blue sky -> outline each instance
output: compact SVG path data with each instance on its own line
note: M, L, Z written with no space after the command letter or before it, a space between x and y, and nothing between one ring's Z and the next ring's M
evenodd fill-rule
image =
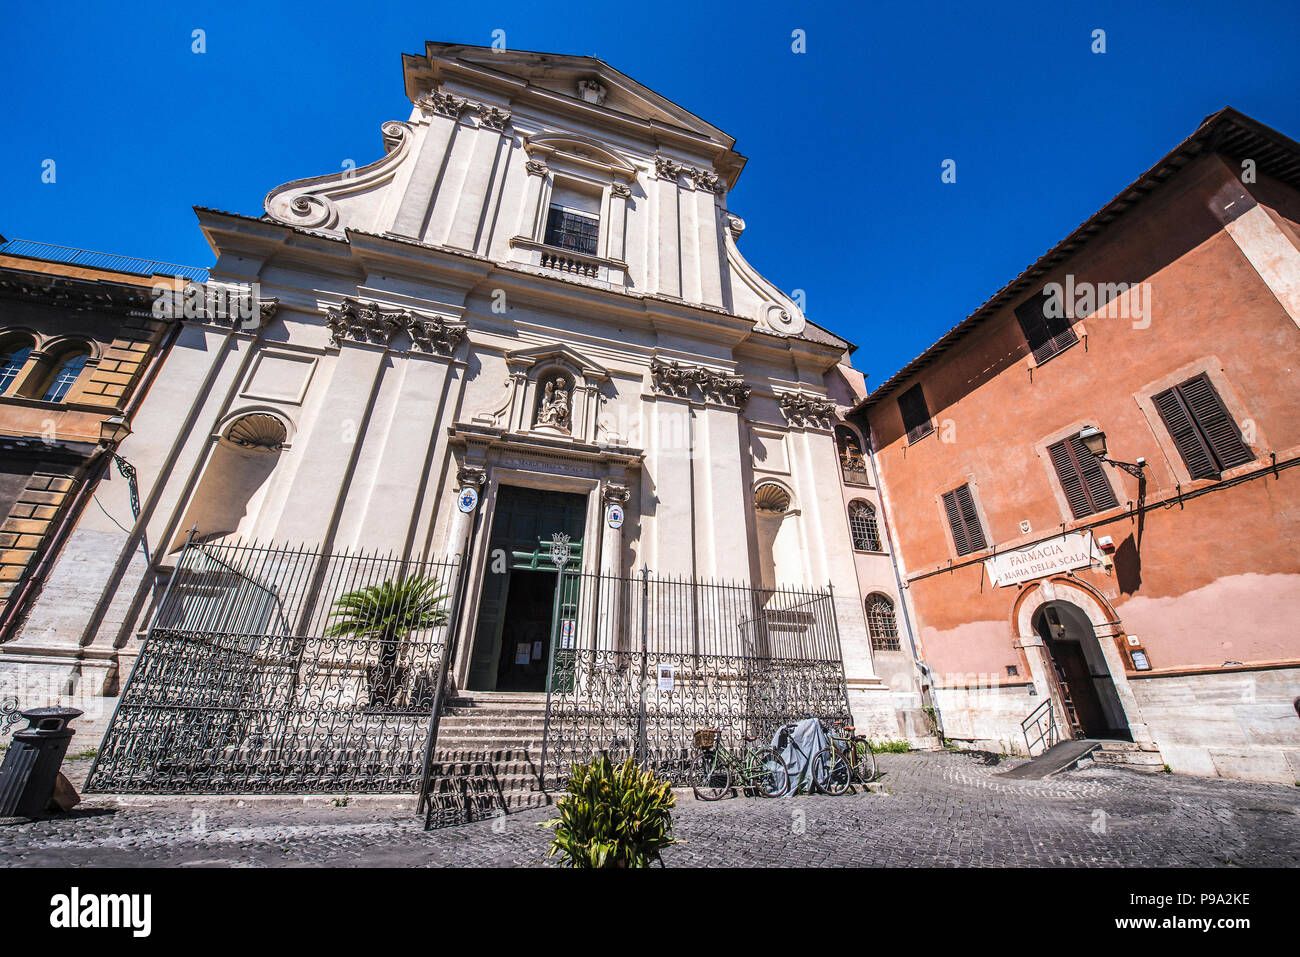
M740 246L753 264L785 290L804 289L809 317L859 344L854 363L879 384L1095 211L1187 135L1207 114L1229 104L1300 140L1300 70L1295 53L1300 3L750 4L420 3L12 4L6 10L0 53L5 132L0 158L0 234L202 266L213 261L190 207L202 205L257 215L271 186L381 156L380 123L407 117L399 54L422 51L425 40L488 44L499 28L512 48L595 55L729 132L750 161L728 205L749 224ZM957 161L957 183L941 183L941 163ZM1106 30L1106 53L1091 53L1093 29ZM206 30L206 53L190 52L194 29ZM791 52L793 30L805 30L807 53ZM54 184L40 181L46 158L57 162Z

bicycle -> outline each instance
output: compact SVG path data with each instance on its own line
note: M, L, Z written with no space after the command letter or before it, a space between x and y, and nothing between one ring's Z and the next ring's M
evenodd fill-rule
M776 797L784 794L788 783L788 772L779 755L770 747L753 747L756 736L744 735L746 744L743 755L737 756L719 742L719 728L695 730L694 741L700 752L692 764L690 778L695 795L699 800L712 801L718 800L730 790L734 776L741 788L755 790L763 797Z
M843 795L855 779L864 785L875 779L878 772L876 761L869 742L864 736L855 734L855 727L836 720L833 730L827 732L831 743L814 756L811 767L813 779L819 788L832 795Z

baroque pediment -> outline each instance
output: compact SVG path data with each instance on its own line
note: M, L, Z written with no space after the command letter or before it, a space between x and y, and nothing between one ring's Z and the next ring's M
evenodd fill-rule
M512 86L540 91L649 122L675 127L712 141L729 150L734 144L734 139L715 126L597 58L589 56L554 54L471 45L427 42L424 54L407 54L403 58L408 95L414 100L422 91L445 82L464 82L489 83L494 79L504 93Z
M526 370L538 365L557 362L566 363L581 373L585 378L595 381L606 381L609 377L608 370L570 346L562 344L545 344L507 352L505 357L508 366L513 369Z

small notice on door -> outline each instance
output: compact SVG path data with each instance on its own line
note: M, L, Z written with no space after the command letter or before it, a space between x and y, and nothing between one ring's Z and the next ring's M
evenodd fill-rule
M657 666L657 680L658 690L662 692L670 692L674 690L675 680L675 666L670 664L662 664Z
M524 665L530 662L531 654L530 656L531 646L526 642L517 644L515 659L515 664Z
M532 658L535 660L540 660L542 656L542 641L534 641L532 645Z

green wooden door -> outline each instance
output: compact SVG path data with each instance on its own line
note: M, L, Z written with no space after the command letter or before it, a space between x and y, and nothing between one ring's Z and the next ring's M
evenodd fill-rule
M480 606L473 639L468 686L472 690L497 690L501 674L510 672L517 645L512 636L533 635L540 623L551 641L550 603L509 601L512 578L516 588L537 588L536 577L512 574L521 571L554 571L549 547L552 536L557 533L569 534L571 554L567 567L576 570L581 564L587 507L587 496L502 485L497 492ZM576 634L577 579L566 585L563 604L574 624L570 627ZM542 603L547 609L545 622L533 622ZM515 620L511 617L530 616L529 621ZM549 642L541 651L549 656ZM523 662L518 667L531 671Z

